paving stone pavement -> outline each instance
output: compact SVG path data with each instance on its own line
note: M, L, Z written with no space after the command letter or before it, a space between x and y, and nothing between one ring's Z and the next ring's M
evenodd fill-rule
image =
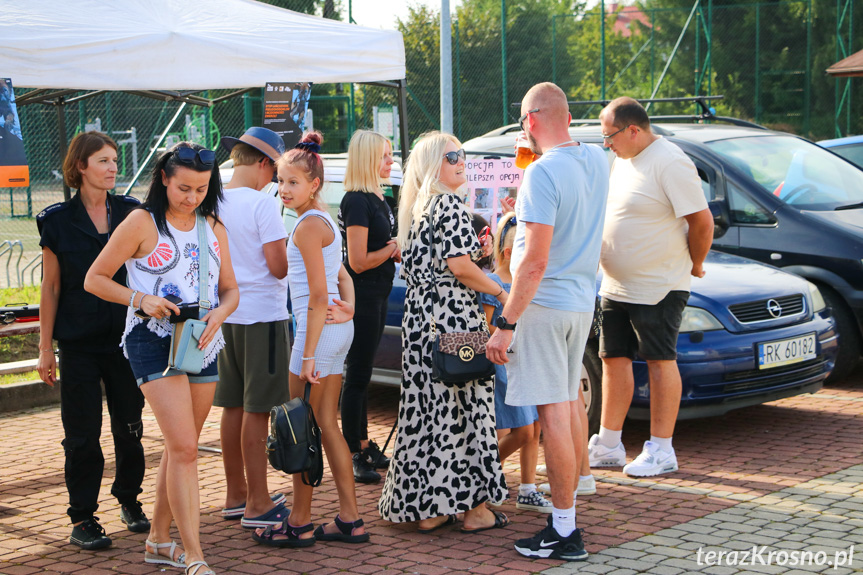
M358 503L373 539L368 545L318 544L306 550L280 550L256 545L238 523L223 521L218 513L224 502L222 465L218 454L220 409L214 407L202 432L199 465L202 510L201 531L206 555L217 573L367 573L436 575L454 573L504 574L549 573L650 573L673 575L680 573L863 573L863 369L849 379L817 393L739 410L718 418L679 422L674 439L681 468L677 473L644 480L629 478L616 471L598 471L598 494L578 500L578 522L585 530L586 548L592 556L584 563L526 560L511 548L516 539L533 534L544 526L546 515L515 510L514 499L502 507L513 522L508 528L467 536L454 529L420 536L413 525L395 525L380 519L375 509L381 485L357 485ZM143 564L143 535L126 532L110 490L113 468L113 450L105 412L102 441L106 464L98 515L114 542L111 548L90 553L68 544L67 499L63 478L62 430L58 406L10 413L0 417L0 575L27 575L35 573L140 574L182 572ZM370 434L382 446L397 413L398 393L394 388L373 387L369 405ZM141 500L147 513L152 512L152 493L162 442L152 413L146 410L144 442L148 468ZM314 522L328 521L338 512L337 496L327 468L323 485L315 492ZM631 459L650 435L646 422L628 422L623 435ZM857 551L852 562L835 569L827 565L791 565L791 557L836 560L853 545ZM754 561L773 552L773 565L739 565L743 553L755 545L761 550ZM271 471L270 487L290 495L290 478ZM513 496L519 480L516 457L504 467ZM728 564L735 550L737 565Z

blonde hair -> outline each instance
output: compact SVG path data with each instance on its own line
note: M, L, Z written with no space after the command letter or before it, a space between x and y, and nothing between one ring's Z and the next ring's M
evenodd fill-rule
M264 153L243 142L237 142L232 148L230 152L230 157L233 161L235 167L251 165L255 164L263 158L269 159Z
M400 249L405 250L408 246L411 229L424 217L427 205L431 196L452 191L442 186L439 179L446 146L451 142L461 149L461 144L455 136L444 132L433 131L422 135L411 152L403 178L403 183L399 196L398 221L398 244Z
M347 164L344 179L344 186L346 191L360 191L368 193L375 193L379 191L382 184L390 183L380 177L380 164L389 142L384 136L376 132L367 130L357 130L353 135L349 143Z
M494 236L494 247L495 261L498 267L503 262L503 253L506 248L512 248L514 244L516 225L506 225L510 220L516 216L515 212L508 212L502 216L498 221L497 229ZM504 229L506 229L506 233L504 236Z

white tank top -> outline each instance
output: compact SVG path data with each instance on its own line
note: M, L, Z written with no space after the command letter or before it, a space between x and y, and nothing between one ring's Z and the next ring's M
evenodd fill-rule
M337 230L336 224L328 213L320 210L309 210L297 220L288 242L287 251L289 287L292 300L309 295L308 277L302 256L299 249L294 242L294 235L300 223L308 216L316 216L324 220L333 232L334 240L328 245L323 248L323 253L327 283L328 294L338 294L338 275L342 260L342 251L341 236Z
M180 231L166 221L170 236L163 235L157 228L158 238L156 248L149 254L140 258L133 258L126 261L128 287L141 293L163 297L170 294L181 298L183 303L198 303L198 285L199 255L197 226L188 231ZM218 306L218 281L221 262L219 244L214 232L208 223L206 227L207 236L208 278L208 298L212 307ZM151 318L147 325L149 330L163 337L169 336L173 330L173 325L166 319L161 321ZM204 366L209 365L225 344L220 329L213 342L208 347ZM121 346L124 346L126 336L134 326L140 324L143 320L135 316L133 308L128 308L126 326Z

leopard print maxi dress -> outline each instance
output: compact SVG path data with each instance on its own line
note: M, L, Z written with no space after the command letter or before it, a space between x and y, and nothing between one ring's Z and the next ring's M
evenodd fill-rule
M502 501L507 493L499 457L495 428L493 381L473 381L463 385L451 385L432 380L431 371L432 340L429 321L432 314L432 294L430 266L435 265L439 301L434 307L437 328L440 332L475 331L481 324L476 294L459 282L445 264L445 258L478 253L480 246L472 227L469 211L454 194L444 194L437 204L434 215L434 263L430 257L427 219L423 219L408 248L403 251L401 273L407 284L402 331L403 354L402 361L403 374L398 419L398 430L393 455L379 502L379 511L384 519L395 522L410 522L469 510L486 501Z

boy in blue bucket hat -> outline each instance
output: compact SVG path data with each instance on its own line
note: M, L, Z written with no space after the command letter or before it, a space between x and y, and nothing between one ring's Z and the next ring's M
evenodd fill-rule
M288 370L290 351L288 336L286 233L276 199L260 191L275 178L275 162L285 151L285 144L280 136L268 128L251 127L240 138L223 137L220 144L230 152L234 169L233 176L225 185L220 217L226 227L241 299L239 307L223 324L225 347L219 357L219 379L213 404L224 408L221 421L221 442L227 489L222 516L227 519L241 519L242 526L249 529L280 525L290 512L284 506L285 494L269 495L267 480L267 455L262 447L267 437L269 410L289 399Z

